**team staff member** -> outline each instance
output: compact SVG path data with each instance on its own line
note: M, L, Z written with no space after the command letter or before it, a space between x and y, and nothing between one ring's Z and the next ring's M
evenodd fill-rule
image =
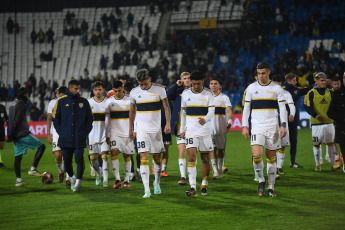
M76 80L71 80L68 84L68 90L66 91L66 95L60 98L55 105L53 112L53 123L56 130L59 135L58 145L62 150L64 161L64 165L65 169L71 178L70 177L71 185L71 190L75 192L79 192L84 169L84 161L83 157L84 149L86 146L86 140L88 135L92 129L93 118L90 104L86 98L80 97L79 93L80 89L80 83ZM75 160L77 164L77 177L75 177L72 166L73 152L75 155Z
M296 87L297 82L297 78L295 74L291 73L290 73L285 76L285 80L286 82L282 85L284 89L288 91L291 95L294 103L296 106L296 111L294 119L291 123L289 120L288 124L290 139L290 167L293 168L303 168L302 166L297 163L296 163L297 141L297 127L299 123L299 100L300 96L302 96L306 95L311 88L303 88L303 89Z
M1 105L0 106L0 168L4 168L4 164L3 164L1 156L1 152L4 148L5 144L5 134L4 123L8 120L8 116L7 115L5 106Z
M26 87L22 87L18 89L18 95L16 99L12 102L9 109L8 130L8 142L14 141L14 147L15 157L14 168L17 179L15 186L23 186L27 184L22 181L21 174L21 163L23 155L27 153L27 148L37 149L31 169L28 172L29 175L38 176L44 175L37 171L37 167L40 160L45 150L45 145L41 141L31 134L28 123L26 119L26 104L28 100L29 91Z
M345 82L345 74L344 72L343 80L343 84L344 84L339 90L335 91L329 107L327 113L328 117L329 117L335 121L335 143L339 143L342 154L345 154L345 116L344 118L345 110L345 86L344 88ZM343 164L343 170L345 173L345 164Z

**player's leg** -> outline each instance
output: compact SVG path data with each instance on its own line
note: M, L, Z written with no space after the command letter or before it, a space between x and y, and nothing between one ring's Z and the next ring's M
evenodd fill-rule
M215 141L215 145L217 148L217 149L215 148L214 150L216 154L217 160L218 171L219 177L223 177L223 166L225 153L226 141L226 133L222 134L214 136Z
M20 139L23 144L32 149L37 149L37 150L34 157L32 166L28 172L29 175L39 176L43 176L37 169L39 163L44 153L46 147L45 146L41 141L31 134L29 135L24 137Z
M223 168L224 164L223 166L224 161L225 151L226 150L222 149L217 148L217 156L218 162L217 160L218 166L218 170L219 168L218 174L219 172L219 177L224 177L223 172ZM216 147L215 150L216 152Z
M129 180L131 181L135 181L136 179L135 175L134 171L135 173L134 160L133 155L130 155L131 163L130 175Z
M144 194L143 198L149 198L151 195L149 184L149 172L150 174L149 167L149 153L147 152L145 153L140 153L140 173L144 187L145 194Z
M74 174L72 165L73 155L74 149L72 148L62 148L62 153L64 161L64 167L66 172L69 176L70 178L71 190L73 190L75 185L76 178Z
M123 154L124 160L125 175L124 178L124 186L125 188L129 188L130 187L129 183L131 171L131 164L132 166L131 157L132 155L127 154Z
M196 147L189 147L191 148L187 148L188 160L188 165L187 167L188 169L189 183L191 187L192 188L188 191L186 193L187 196L196 196L196 178L197 174L196 163L196 155L197 151ZM189 141L188 139L187 144Z
M257 191L259 196L263 196L265 192L265 180L263 172L264 168L264 166L262 156L263 150L263 146L259 145L253 145L252 147L251 145L253 163L253 167L256 174L258 178L259 186L258 191Z
M209 177L210 171L210 152L200 152L201 156L202 164L202 179L201 192L203 196L207 196L208 195L207 190Z
M282 169L285 157L285 146L282 146L282 148L277 150L276 153L276 157L277 161L276 159L277 171L277 177L284 174L283 169Z
M166 177L170 175L166 173L166 170L168 161L169 151L169 147L171 144L171 143L169 144L164 144L165 152L163 152L162 157L162 171L161 176L162 176Z
M336 146L334 142L335 133L335 129L333 124L328 124L324 125L324 140L327 145L328 153L330 158L331 164L331 170L334 171L340 168L340 165L337 165L336 162Z
M109 156L109 151L102 151L102 159L103 163L102 161L103 168L102 166L103 178L103 186L104 188L108 188L109 187L108 183L109 171L109 159L108 154Z
M14 168L16 176L16 186L24 186L28 183L26 183L22 181L21 172L21 163L23 155L24 154L27 152L27 148L26 146L21 144L20 141L14 141L14 149L15 155Z
M154 186L154 194L161 194L160 183L161 174L162 164L161 157L161 153L157 153L159 154L153 154L154 167L155 171L155 179L153 184Z
M4 168L4 165L2 159L2 152L4 148L5 144L5 141L4 140L0 140L0 168Z
M64 171L62 159L62 151L60 150L58 151L54 151L55 158L55 162L57 167L59 171L59 177L58 182L61 183L63 182L64 178Z
M312 130L313 146L313 150L316 167L315 166L315 171L321 171L320 155L321 153L321 130L320 126L312 126Z
M345 148L345 143L339 143L339 145L342 155L342 156L344 160ZM343 171L345 174L345 164L343 164Z
M118 149L112 149L111 152L111 163L113 172L115 179L115 183L113 187L114 189L118 189L122 185L119 171L119 161L118 157L120 152L119 151Z
M212 166L213 172L213 179L217 179L219 178L218 169L217 157L216 154L217 154L216 149L215 150L210 152L209 154L210 158L210 166Z
M79 192L83 175L85 165L83 153L84 153L84 148L79 148L74 150L76 165L77 163L77 175L75 185L73 189L73 192Z
M267 168L268 182L268 190L269 196L276 196L275 192L274 191L274 187L276 179L276 170L277 172L276 163L276 150L270 150L266 149Z
M186 144L185 139L183 139L178 136L176 137L177 143L177 145L179 153L179 168L181 176L181 180L177 183L181 185L185 185L187 184L186 177Z
M89 154L92 168L93 168L96 174L96 185L100 185L101 184L100 175L101 177L100 173L99 160L98 162L99 153L97 153L93 150L90 149L96 149L96 144L94 145L90 145L89 148Z

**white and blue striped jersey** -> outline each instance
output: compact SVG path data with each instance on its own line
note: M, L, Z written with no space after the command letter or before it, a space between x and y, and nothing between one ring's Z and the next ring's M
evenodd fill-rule
M225 108L232 107L232 105L228 96L223 93L220 92L219 94L214 96L215 112L215 116L211 118L211 124L212 132L215 136L216 135L222 134L227 132L227 128L226 127L228 119L228 115Z
M52 115L54 107L58 99L59 98L55 98L53 99L49 102L47 110L47 114L48 114ZM51 124L51 128L50 133L53 135L58 135L54 127L53 122Z
M107 101L106 97L101 101L96 101L93 96L93 98L88 99L89 102L92 110L94 120L93 121L93 127L88 137L89 137L89 144L92 145L98 143L102 143L106 141L105 129L106 109L106 101Z
M162 100L167 98L166 92L163 86L152 82L150 88L143 90L139 85L130 92L130 103L136 105L136 116L135 120L137 124L136 132L144 131L148 133L155 133L161 131L161 110Z
M129 96L124 94L122 98L117 98L113 96L109 98L108 99L106 103L106 112L109 119L108 121L108 125L107 130L109 131L108 133L108 137L110 137L110 132L112 136L129 137L129 118L130 102L130 98Z

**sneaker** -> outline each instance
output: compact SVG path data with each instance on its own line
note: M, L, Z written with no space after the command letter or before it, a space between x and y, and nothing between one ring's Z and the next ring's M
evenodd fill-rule
M275 190L269 189L268 192L268 196L271 197L275 197L278 195L273 191Z
M279 180L280 178L280 174L276 173L276 180Z
M331 163L329 155L327 155L325 156L325 160L326 160L330 163Z
M290 164L290 168L305 168L297 163L292 163L294 164Z
M44 174L43 174L38 171L37 170L37 169L33 170L29 170L28 173L28 174L32 176L42 177Z
M73 191L75 187L75 183L76 181L71 178L70 179L70 187L72 191Z
M181 185L186 185L187 183L187 182L186 178L182 177L180 181L178 181L178 184Z
M225 173L228 172L228 168L224 166L222 166L222 170L224 174Z
M94 177L96 176L96 172L92 166L90 167L91 169L90 174L93 178Z
M260 197L264 196L265 190L265 182L260 182L258 186L257 193Z
M153 183L154 189L154 194L161 194L161 189L159 184Z
M101 181L100 176L96 176L96 178L95 182L97 186L101 184Z
M155 175L154 163L153 165L152 163L152 174Z
M321 172L321 165L316 165L315 170L317 172Z
M340 167L341 165L339 160L337 160L336 163L336 165Z
M345 164L343 164L343 171L345 174Z
M162 177L168 177L170 175L165 172L167 171L163 171L161 174Z
M103 182L103 188L108 188L109 187L108 183Z
M130 188L129 182L124 182L124 187L126 188Z
M147 199L145 198L150 198L151 197L151 193L145 193L143 197L141 198Z
M215 170L213 174L213 179L219 179L219 175L217 171L216 173Z
M284 175L285 174L282 169L283 168L277 168L277 174L282 175Z
M331 165L331 171L335 171L339 169L340 169L340 165L335 164L334 163L332 167Z
M75 192L80 192L80 187L75 186L72 191Z
M208 188L201 188L201 195L204 196L208 196L207 189Z
M257 182L259 181L257 177L254 177L254 181Z
M320 161L320 165L324 164L323 163L323 159L321 157Z
M63 182L64 178L64 172L60 172L58 178L58 182L61 183Z
M117 188L121 187L122 184L121 181L117 180L115 183L116 184L112 187L115 189L119 189Z
M218 173L218 178L223 178L224 176L223 172L222 171Z
M70 180L67 179L66 182L66 186L71 186L71 184Z
M132 172L131 172L129 177L129 181L135 181L136 179L135 174Z
M340 152L339 157L339 158L343 163L344 164L343 156Z
M128 181L136 181L136 176L135 175Z
M189 189L191 190L185 192L186 196L197 197L197 193L195 189L193 188Z
M20 182L16 181L16 182L15 186L20 187L27 185L27 183L22 181Z
M5 168L4 164L1 162L0 164L0 168Z

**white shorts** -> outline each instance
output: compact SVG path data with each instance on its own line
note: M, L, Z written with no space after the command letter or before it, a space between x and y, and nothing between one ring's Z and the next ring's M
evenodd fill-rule
M56 132L56 134L53 134L52 147L52 152L59 151L61 151L61 148L57 145L58 143L59 136Z
M322 143L328 144L329 143L333 143L334 141L335 133L335 129L333 124L331 122L330 124L314 125L312 127L312 131L313 145L319 145Z
M89 145L89 154L96 154L96 153L100 154L104 152L109 152L110 150L109 145L105 142L101 143L96 143L92 145Z
M134 144L133 140L132 140L128 137L123 137L115 136L113 137L112 135L110 142L110 146L111 150L116 149L122 153L123 154L128 154L132 155L135 154Z
M182 138L179 136L176 137L177 143L177 145L184 144L185 145L186 144L186 140Z
M281 139L281 145L282 147L289 146L290 146L289 130L289 129L287 126L286 129L287 133L285 137Z
M147 153L153 154L165 152L165 150L163 142L162 135L161 131L160 131L156 133L149 133L141 132L137 132L137 137L136 135L137 141L138 154L143 153L149 152Z
M223 149L224 150L226 146L226 133L222 134L216 135L212 135L213 140L214 148L221 149Z
M199 137L192 134L190 134L186 133L186 149L193 148L195 148L199 150L199 152L209 152L214 150L213 143L211 135Z
M281 139L279 135L280 128L277 125L276 128L270 129L258 129L252 128L251 133L251 146L259 145L262 146L268 150L274 151L281 148Z

